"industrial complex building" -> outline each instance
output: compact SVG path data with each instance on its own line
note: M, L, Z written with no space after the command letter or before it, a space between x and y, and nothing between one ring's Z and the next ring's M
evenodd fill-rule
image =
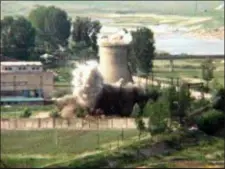
M47 72L43 70L43 66L41 62L22 62L18 61L12 62L4 61L2 62L1 63L1 104L6 104L29 103L35 103L35 104L39 103L43 104L44 100L49 98L53 91L54 87L54 80L53 73L51 72Z

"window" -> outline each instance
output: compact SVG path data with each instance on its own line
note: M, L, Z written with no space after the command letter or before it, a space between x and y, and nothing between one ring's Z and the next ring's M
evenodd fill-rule
M32 67L32 70L39 70L39 67Z
M12 68L10 67L5 67L5 70L12 70Z

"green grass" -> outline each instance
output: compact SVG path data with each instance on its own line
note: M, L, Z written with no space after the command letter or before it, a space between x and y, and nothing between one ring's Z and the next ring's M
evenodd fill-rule
M214 137L205 135L201 132L193 134L188 134L184 131L179 133L173 133L171 134L165 133L153 138L151 142L147 139L127 145L121 146L120 149L116 149L111 151L103 151L96 154L88 155L81 158L76 158L76 156L86 151L95 151L97 147L96 140L97 133L94 131L88 131L79 133L78 131L70 131L64 130L58 131L59 140L58 141L58 146L55 145L55 135L54 131L47 130L45 131L18 131L2 132L1 150L3 162L10 167L48 167L65 167L69 168L82 167L103 167L108 165L107 161L116 161L118 167L125 167L134 168L139 166L143 166L159 168L161 167L170 168L176 167L178 161L171 161L171 159L178 157L186 159L183 161L189 161L198 162L203 167L210 163L209 162L214 160L219 161L224 161L224 140ZM148 157L144 159L137 158L137 156L133 153L137 152L137 147L148 148L155 143L165 140L172 141L173 145L180 145L175 152L167 154L163 154L152 157ZM101 131L101 145L116 140L120 134L120 131ZM131 130L127 130L125 135L126 140L137 135L137 131ZM206 156L209 154L213 155L210 159ZM190 142L198 144L193 145L189 145ZM195 168L194 164L190 166ZM196 139L199 141L194 141Z
M224 161L223 155L224 155L223 148L224 150L224 140L218 138L206 136L202 134L196 134L196 136L190 136L192 135L187 136L181 140L179 144L181 144L181 148L177 148L175 152L167 154L163 154L151 157L142 158L138 158L136 153L138 147L148 148L155 143L159 141L168 140L173 141L173 143L178 144L178 142L175 143L172 138L175 137L175 134L168 134L170 135L164 133L163 135L151 143L150 143L148 139L122 148L121 149L109 152L105 152L95 155L90 155L81 159L70 160L70 161L59 163L50 167L61 167L76 168L83 167L87 168L92 167L103 167L108 165L108 161L113 161L117 163L117 167L123 168L125 167L134 168L140 166L152 167L161 168L159 167L171 168L175 167L179 161L171 161L172 158L180 157L186 159L183 161L190 161L197 162L203 167L210 163L209 162L213 160L217 160ZM209 160L205 155L212 154L217 154ZM188 145L187 142L198 143L194 145ZM185 136L184 132L182 135L176 134L179 139L181 139L181 135ZM197 137L199 141L197 142L193 141ZM191 167L195 167L194 164L192 166L190 163Z
M90 151L95 150L98 146L98 135L100 139L100 144L108 143L121 137L121 130L99 131L83 131L67 130L63 130L57 129L59 130L53 130L31 131L1 131L1 148L2 146L1 153L4 154L10 154L17 155L15 154L32 155L38 154L47 155L58 155L62 154L73 155L81 153L86 151ZM132 136L138 135L136 130L128 130L124 132L125 136L124 138L126 139Z
M86 131L64 130L43 130L41 131L1 131L1 156L4 162L11 167L16 167L20 166L29 167L39 167L51 163L59 161L66 160L73 158L76 156L86 152L96 151L99 148L105 144L115 141L117 142L119 138L121 142L121 130L99 131ZM137 136L138 133L137 130L125 130L124 133L124 140L128 140L132 137ZM99 142L97 141L99 136Z
M174 72L170 72L170 65L168 60L155 60L153 70L156 77L171 78L169 77L180 78L197 78L202 79L201 64L203 60L187 59L188 60L184 59L185 60L180 60L174 61ZM215 79L217 79L220 84L224 86L224 63L221 62L221 60L215 60L214 63L216 70L214 70L214 75Z

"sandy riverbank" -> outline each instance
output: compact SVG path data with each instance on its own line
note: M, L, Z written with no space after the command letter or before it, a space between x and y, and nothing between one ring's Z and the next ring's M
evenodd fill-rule
M193 36L196 37L204 39L215 39L215 38L217 39L224 40L224 27L220 27L222 28L219 28L211 30L196 30L188 33L188 34Z

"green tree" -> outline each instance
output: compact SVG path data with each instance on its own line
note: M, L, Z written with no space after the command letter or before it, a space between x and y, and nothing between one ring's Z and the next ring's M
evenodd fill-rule
M188 89L187 85L182 85L180 88L178 95L178 106L177 115L179 118L180 124L183 124L183 118L186 116L189 109L191 105L191 100L189 88Z
M101 27L102 27L100 22L97 20L92 21L90 18L86 17L76 17L75 21L73 22L72 39L75 45L74 44L74 49L77 51L81 51L79 50L84 49L91 48L97 55L98 50L97 41L97 35L100 31Z
M178 92L176 91L176 87L174 86L170 86L169 88L165 90L164 95L168 101L169 110L170 114L170 118L174 117L174 115L175 117L178 109Z
M150 72L151 72L153 65L152 59L153 60L155 56L155 52L154 41L153 32L149 29L145 27L141 27L142 28L138 28L136 31L132 31L131 33L133 37L132 48L132 56L130 56L130 61L133 63L130 63L131 65L136 64L137 68L138 69L142 72L146 74Z
M66 12L63 10L59 8L52 6L47 7L43 6L38 6L38 7L32 10L29 15L29 19L35 28L37 32L36 41L36 45L41 49L49 52L53 51L57 49L61 46L62 47L66 47L68 44L68 39L70 35L71 22Z
M4 17L1 21L1 53L4 55L21 60L29 60L33 59L30 56L33 46L34 48L35 31L30 22L25 18L23 16L19 16L14 18L11 16L6 16L8 17Z
M213 63L212 59L208 59L204 60L204 61L201 66L202 68L202 77L206 82L206 87L209 88L209 83L214 77L213 70L214 72L215 67Z
M150 105L152 110L150 114L149 115L149 120L148 129L152 136L153 135L158 134L165 131L165 130L167 126L167 121L166 121L169 117L169 107L167 100L163 97L158 100L158 101L153 103Z

